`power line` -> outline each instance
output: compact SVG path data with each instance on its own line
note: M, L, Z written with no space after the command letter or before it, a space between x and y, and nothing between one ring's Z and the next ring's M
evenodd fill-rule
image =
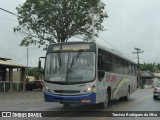
M18 22L17 20L10 19L2 17L0 17L2 19L11 21Z
M117 51L129 57L130 58L136 58L134 57L133 57L125 53L123 53L110 43L100 36L99 36L101 39L113 48Z
M103 38L99 35L100 38L109 45L114 48L115 48L115 47Z
M0 10L4 11L13 15L18 16L18 15L5 9L1 8L0 9Z
M8 13L18 17L18 15L5 9L1 8L0 9L1 10ZM2 19L13 21L19 22L17 20L9 19L8 18L0 17Z

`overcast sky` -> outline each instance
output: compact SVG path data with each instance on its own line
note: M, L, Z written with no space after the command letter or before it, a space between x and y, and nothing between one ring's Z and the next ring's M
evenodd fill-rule
M120 51L135 61L136 61L136 54L131 53L136 51L133 49L136 47L141 49L145 52L140 54L140 60L142 64L142 62L151 63L155 62L160 64L160 58L159 54L160 48L160 10L160 0L102 0L106 5L106 11L109 17L105 21L103 25L107 30L100 33L100 37L95 39L98 41L107 46L115 49ZM27 65L27 47L20 47L19 45L21 41L24 36L20 34L13 34L13 27L17 26L18 24L15 16L1 10L0 11L0 56L10 58L17 63ZM38 58L45 55L45 51L34 46L29 47L29 66L33 66L36 67L38 62ZM3 8L14 13L18 13L15 8L20 4L24 3L25 0L1 0L0 8Z

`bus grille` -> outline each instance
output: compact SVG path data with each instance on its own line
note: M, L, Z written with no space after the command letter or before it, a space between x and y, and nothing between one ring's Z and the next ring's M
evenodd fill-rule
M60 93L73 94L80 93L80 91L76 90L54 90L55 93Z

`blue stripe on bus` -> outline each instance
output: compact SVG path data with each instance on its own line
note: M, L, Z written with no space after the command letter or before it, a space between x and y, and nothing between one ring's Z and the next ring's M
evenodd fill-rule
M77 103L88 104L92 104L96 103L96 93L93 92L81 95L71 95L73 96L62 95L64 96L51 93L45 92L44 92L44 98L45 102L53 102L68 103ZM85 100L83 101L88 100L90 101L88 102L81 102L81 101Z

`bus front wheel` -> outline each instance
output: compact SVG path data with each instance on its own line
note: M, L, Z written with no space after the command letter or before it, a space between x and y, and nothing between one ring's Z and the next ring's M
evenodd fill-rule
M105 101L101 103L100 102L100 107L103 108L107 108L108 104L109 99L108 101L108 95L106 95Z

